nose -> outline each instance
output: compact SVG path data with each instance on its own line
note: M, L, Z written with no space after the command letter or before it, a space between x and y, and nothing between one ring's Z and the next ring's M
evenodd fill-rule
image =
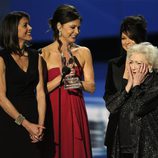
M80 31L78 27L75 28L75 33L78 34L79 34Z
M31 30L32 30L31 24L30 26L28 23L28 29Z
M131 66L131 70L135 70L136 69L136 65L134 63L129 66Z
M125 43L128 44L130 43L130 40L128 39L126 39Z

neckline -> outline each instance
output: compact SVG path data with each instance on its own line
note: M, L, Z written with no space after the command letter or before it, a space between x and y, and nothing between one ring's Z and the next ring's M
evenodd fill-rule
M18 64L10 53L9 52L9 57L10 55L11 59L16 66L16 68L17 66L19 70L24 73L27 73L29 69L30 63L30 56L28 52L28 65L26 71L21 68Z

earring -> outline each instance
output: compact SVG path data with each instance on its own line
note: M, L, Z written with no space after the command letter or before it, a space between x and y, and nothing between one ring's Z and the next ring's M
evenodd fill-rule
M149 73L152 73L153 71L153 69L151 68L149 68Z
M60 38L62 34L60 30L59 32L59 36Z

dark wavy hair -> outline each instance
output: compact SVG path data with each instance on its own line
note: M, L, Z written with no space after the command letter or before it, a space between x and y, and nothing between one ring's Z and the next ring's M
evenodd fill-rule
M63 4L58 7L57 8L53 15L54 16L50 19L49 20L49 24L52 29L54 33L54 38L55 40L59 39L59 32L57 28L57 23L60 22L62 24L66 24L64 23L70 22L74 20L79 19L81 21L82 19L75 7L71 5L65 4Z
M129 38L133 40L137 43L143 42L147 40L147 23L144 17L140 15L136 16L129 16L124 18L121 24L120 31L120 37L122 33L125 33Z
M57 28L57 24L58 22L62 24L64 24L72 21L75 20L80 19L78 20L82 21L82 19L75 7L71 5L65 4L61 5L56 9L56 11L54 13L52 18L50 19L49 20L49 24L52 29L54 33L54 39L58 41L59 45L58 49L60 53L61 51L62 43L60 39L59 38L59 32Z
M13 11L15 12L11 12L6 15L2 20L0 26L0 46L3 48L7 49L10 52L8 53L12 53L12 52L20 54L21 50L20 49L18 37L18 25L20 20L24 17L28 19L29 21L30 19L30 18L28 14L22 11Z

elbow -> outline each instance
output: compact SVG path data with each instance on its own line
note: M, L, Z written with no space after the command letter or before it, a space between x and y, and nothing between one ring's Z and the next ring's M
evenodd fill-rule
M96 89L95 83L93 84L92 85L89 90L89 91L92 95L95 91Z
M46 91L42 90L41 91L37 93L37 100L42 100L40 99L45 98L45 92Z
M0 94L0 106L1 108L4 103L6 98L6 96Z
M96 89L95 84L92 88L91 93L93 94L94 93Z

